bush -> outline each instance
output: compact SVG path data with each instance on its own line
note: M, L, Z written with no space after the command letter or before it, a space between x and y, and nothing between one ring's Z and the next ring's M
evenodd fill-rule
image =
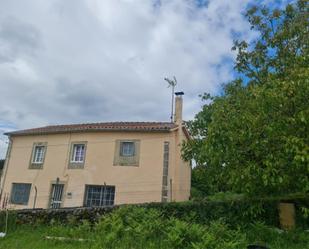
M160 211L152 208L146 208L129 206L123 207L108 215L103 217L95 226L96 239L98 248L121 248L125 244L127 248L136 248L136 245L140 245L140 248L169 248L173 249L181 248L186 249L210 248L217 249L221 248L232 249L240 248L245 244L245 239L239 231L230 229L223 221L216 221L207 226L187 222L173 217L165 218Z
M247 236L247 240L253 243L264 245L268 245L271 248L276 248L280 249L289 248L298 248L303 249L308 248L308 232L299 229L288 231L284 231L277 228L271 227L259 222L251 225L245 232Z
M279 227L279 222L278 205L279 199L249 199L239 195L219 194L206 200L198 201L192 201L176 203L153 203L134 205L123 205L130 207L130 206L154 209L158 211L160 215L167 218L174 217L180 220L190 223L195 223L204 225L208 225L212 222L221 219L232 228L236 228L240 226L245 227L251 223L260 222L264 223L265 225ZM96 223L100 218L116 211L120 206L106 208L75 208L55 210L26 210L10 211L9 220L10 224L55 224L59 223L73 225L77 226L86 220L91 224ZM305 198L297 198L293 199L296 209L296 223L298 228L309 228L309 197ZM0 229L3 225L5 212L0 212Z
M16 227L17 216L15 211L9 211L8 214L8 223L7 225L8 231L14 231ZM6 211L0 211L0 232L5 232L6 226Z
M221 219L230 226L236 228L239 226L246 226L250 223L253 223L257 221L261 221L268 225L277 226L279 225L277 204L278 206L278 201L263 201L243 199L233 201L229 200L225 201L204 201L194 202L172 203L168 203L164 204L160 203L156 203L148 204L147 207L155 208L162 212L163 215L167 217L173 216L185 221L188 219L194 222L207 225L214 221Z

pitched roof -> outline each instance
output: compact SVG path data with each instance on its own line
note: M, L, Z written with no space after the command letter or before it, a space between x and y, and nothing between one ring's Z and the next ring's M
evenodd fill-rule
M105 123L90 123L80 124L58 125L53 125L42 127L22 130L5 133L5 135L35 135L54 134L61 133L82 132L87 131L91 132L100 131L132 131L155 132L167 132L174 128L178 127L175 123L167 122L107 122Z

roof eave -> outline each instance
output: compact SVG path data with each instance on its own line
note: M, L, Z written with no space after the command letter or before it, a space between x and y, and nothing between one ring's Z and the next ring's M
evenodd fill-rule
M25 136L44 135L53 135L58 134L77 133L82 133L87 132L91 133L100 132L133 132L152 133L166 133L171 132L172 129L156 129L150 130L152 129L147 130L143 129L134 129L130 130L118 129L100 129L92 130L86 129L88 130L77 130L63 131L59 131L39 132L24 132L26 133L10 132L4 133L4 135L9 136Z

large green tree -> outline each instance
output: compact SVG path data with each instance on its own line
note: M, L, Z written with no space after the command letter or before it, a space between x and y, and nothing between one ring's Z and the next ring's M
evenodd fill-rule
M256 195L282 194L309 191L309 55L308 51L309 31L308 1L299 0L295 5L287 5L284 10L271 10L264 7L253 7L247 11L247 17L253 29L259 32L258 39L249 45L244 41L236 41L233 49L237 51L235 70L241 77L225 85L223 95L213 97L206 93L202 97L205 103L202 109L188 125L194 139L183 145L183 158L188 159L194 159L199 167L194 170L193 181L193 187L207 194L219 191L231 191Z

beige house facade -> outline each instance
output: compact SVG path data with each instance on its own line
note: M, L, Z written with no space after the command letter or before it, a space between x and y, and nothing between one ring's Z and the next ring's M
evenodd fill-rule
M188 200L190 195L191 169L190 162L186 162L181 159L181 143L191 138L182 122L182 96L178 95L175 102L175 114L173 122L116 122L49 126L7 133L10 141L7 153L1 181L1 206L14 209L37 208L47 208L108 206L122 204L156 202L183 201Z

